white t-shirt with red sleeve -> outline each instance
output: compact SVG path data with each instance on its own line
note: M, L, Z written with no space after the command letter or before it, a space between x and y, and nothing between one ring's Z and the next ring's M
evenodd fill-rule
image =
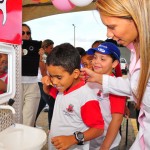
M76 85L68 90L67 92L61 93L59 92L56 98L53 114L51 125L49 140L50 142L52 137L63 135L73 135L75 131L79 131L83 132L92 127L103 129L104 129L104 120L103 120L97 97L93 91L82 81ZM88 150L89 148L89 141L85 142L84 141L84 145L75 145L68 150ZM49 150L55 150L55 149L51 143L51 141L49 144Z
M96 83L87 83L90 88L93 89L93 90L97 96L98 101L99 99L100 104L101 112L104 119L104 125L105 123L104 131L103 135L95 139L90 142L90 150L99 150L101 145L102 144L105 137L110 123L112 119L112 114L115 113L124 114L126 101L126 97L122 96L119 96L111 94L103 94L102 91L102 86L100 84ZM118 146L120 142L121 138L120 133L119 135L119 131L115 139L110 148L111 149Z

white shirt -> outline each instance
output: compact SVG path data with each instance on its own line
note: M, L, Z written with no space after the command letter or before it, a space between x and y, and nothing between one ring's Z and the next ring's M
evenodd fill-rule
M59 92L56 98L55 103L52 120L50 132L50 137L49 142L52 137L63 135L73 135L74 131L79 131L83 132L90 128L91 127L97 127L102 129L104 128L104 124L103 120L101 113L99 106L99 103L95 94L86 84L82 86L82 82L77 85L73 87L66 93L61 93ZM87 141L83 143L85 144L83 145L75 145L68 149L70 150L88 150L89 148L89 141ZM55 150L51 142L49 144L49 150ZM97 106L99 107L94 107Z
M125 78L116 78L116 79L110 76L104 75L103 78L103 93L112 93L118 95L127 96L132 97L132 98L136 103L136 100L132 93L134 93L136 88L137 88L140 71L140 58L136 64L136 62L135 60L136 54L134 50L133 45L129 45L131 46L131 59L132 57L131 63L129 69L129 73L128 78L124 79ZM130 149L131 150L150 150L150 144L149 140L150 134L150 80L149 80L145 91L141 105L141 107L138 119L140 126L140 128L135 140L133 144Z

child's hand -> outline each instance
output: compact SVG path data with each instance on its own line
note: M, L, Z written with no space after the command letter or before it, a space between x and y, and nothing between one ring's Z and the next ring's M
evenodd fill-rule
M54 137L51 139L51 143L54 145L57 150L66 150L72 146L72 145L76 144L76 140L74 136L73 135L71 136L58 136Z
M42 56L45 52L43 48L40 48L38 53L39 53L40 56Z
M46 86L52 85L50 78L47 74L46 76L42 77L41 82L42 80L43 85L48 85Z
M125 110L124 117L128 119L130 115L130 111L128 107L126 105Z

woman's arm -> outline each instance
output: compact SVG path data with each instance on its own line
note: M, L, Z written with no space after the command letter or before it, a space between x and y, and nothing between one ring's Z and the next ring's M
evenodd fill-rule
M103 93L106 94L104 93L109 93L117 95L131 97L131 92L130 81L128 77L126 78L120 77L116 77L118 78L111 76L107 75L103 75L102 83Z
M99 74L94 72L94 71L91 70L86 68L81 68L81 77L87 82L95 82L101 84L102 84L103 93L105 93L103 94L109 93L122 96L126 96L130 97L131 96L131 92L130 81L128 77L125 78L121 77L117 77L117 78L112 76Z

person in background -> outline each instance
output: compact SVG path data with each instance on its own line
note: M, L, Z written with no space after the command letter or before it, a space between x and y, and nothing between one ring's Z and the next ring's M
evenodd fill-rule
M110 42L116 45L117 46L118 46L117 41L114 40L110 38L108 38L104 41L106 42Z
M81 63L83 68L88 68L92 70L92 63L93 55L86 54L88 53L85 51L86 52L82 54L81 59ZM104 42L105 41L99 40L97 40L93 42L92 47L93 48L95 48L99 46L100 44Z
M122 122L125 109L126 101L126 97L113 95L114 94L103 94L102 88L101 88L100 84L94 83L90 83L88 82L89 87L93 90L94 90L95 94L96 94L100 104L105 126L103 135L97 138L92 140L90 143L90 150L100 149L101 150L109 149L114 150L118 150L119 148L119 144L121 140L121 137L119 133L119 129L121 125ZM99 74L106 74L115 77L115 75L113 72L117 73L117 68L115 67L119 64L120 56L120 51L117 47L117 46L112 43L108 42L105 42L101 44L96 48L92 48L87 51L88 54L93 55L92 65L93 71Z
M86 52L84 48L80 47L76 47L76 48L78 51L80 55L80 57L81 57L86 54Z
M87 54L85 50L86 49L84 49L81 47L76 47L76 48L78 51L80 55L81 59L81 67L84 67L91 68L91 64L92 56Z
M22 92L23 114L23 124L30 126L34 126L36 116L39 104L40 98L40 91L38 83L38 77L36 76L22 76ZM31 35L31 31L30 27L26 24L22 24L22 40L30 40L32 39Z
M102 40L97 40L93 42L91 48L95 48L99 46L99 45L105 41Z
M38 83L40 88L41 96L41 97L37 113L35 121L35 127L36 125L36 121L38 117L43 109L43 107L44 109L47 103L48 107L48 115L49 129L50 127L50 126L53 110L55 99L51 96L48 94L50 93L46 94L43 90L43 85L41 81L42 77L47 76L46 61L46 57L47 59L48 54L50 54L53 48L54 42L52 40L48 39L47 39L42 42L42 46L40 50L39 51L40 57L39 70L38 77L39 81Z
M81 68L81 72L89 75L84 77L86 81L95 82L102 84L103 92L104 94L108 93L125 96L131 97L136 103L136 107L140 109L139 118L138 116L139 126L139 131L133 144L130 148L130 150L146 150L150 149L150 144L149 140L150 134L150 127L149 129L150 121L150 78L149 80L150 74L150 29L148 24L150 21L150 1L144 0L97 0L96 3L97 10L99 11L101 19L103 23L107 28L107 36L112 39L117 41L117 43L126 47L131 50L131 56L128 76L127 78L117 77L119 78L114 78L108 75L98 74L86 68Z
M54 109L51 126L49 137L49 150L62 149L80 149L85 150L89 149L89 142L90 140L99 136L103 133L104 123L98 101L95 94L92 91L85 83L84 81L80 80L80 64L81 60L78 52L71 44L67 43L63 43L63 44L56 46L50 54L47 59L47 68L52 84L59 92L57 95L55 102Z
M6 92L7 91L7 87L8 73L7 74L8 68L8 55L6 54L0 54L0 94L2 94Z
M26 24L22 24L22 39L25 40L32 40L31 34L31 30L29 26Z
M83 68L87 68L92 69L92 63L93 55L90 55L86 53L85 54L81 56L81 65Z

